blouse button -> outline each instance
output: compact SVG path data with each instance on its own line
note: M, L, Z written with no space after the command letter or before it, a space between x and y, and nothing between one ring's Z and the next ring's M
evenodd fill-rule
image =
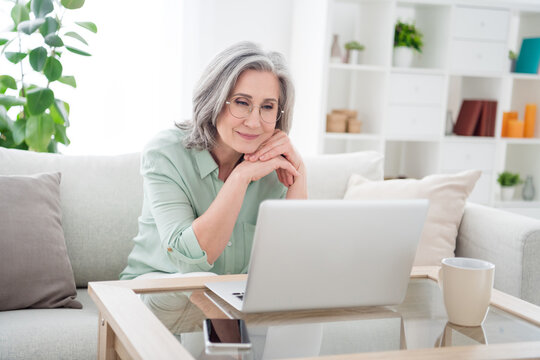
M232 245L232 242L229 241L227 245L229 247L233 246Z

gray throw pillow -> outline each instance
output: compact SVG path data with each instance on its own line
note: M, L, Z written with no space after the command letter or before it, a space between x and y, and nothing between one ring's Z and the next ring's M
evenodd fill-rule
M73 272L67 253L61 219L60 190L61 173L46 173L30 176L0 176L0 310L10 310L28 308L54 308L63 307L80 309L83 305L76 299L76 290Z

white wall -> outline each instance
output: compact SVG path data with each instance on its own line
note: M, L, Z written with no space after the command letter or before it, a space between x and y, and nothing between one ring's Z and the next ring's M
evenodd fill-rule
M182 3L177 1L116 0L112 1L87 1L82 9L70 13L78 20L90 20L97 24L99 34L86 36L93 56L88 58L70 56L73 61L65 61L65 74L76 74L78 89L71 91L65 87L63 96L71 105L71 126L67 132L73 143L61 151L67 154L112 154L139 151L152 135L160 129L168 126L180 117L181 79L182 58L181 53L181 25L179 19L182 13Z

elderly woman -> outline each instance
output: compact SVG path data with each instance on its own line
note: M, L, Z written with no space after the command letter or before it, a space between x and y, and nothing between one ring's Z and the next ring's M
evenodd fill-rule
M264 199L295 198L307 198L305 168L301 157L295 150L287 135L290 128L294 97L294 89L282 55L275 52L265 52L253 43L243 42L232 46L216 56L206 69L194 92L192 121L177 124L176 128L160 132L145 148L142 155L141 170L144 180L144 197L142 214L139 220L139 233L134 239L135 245L128 259L128 265L121 275L121 279L131 279L139 276L158 277L197 272L210 272L218 274L243 273L247 271L259 205Z

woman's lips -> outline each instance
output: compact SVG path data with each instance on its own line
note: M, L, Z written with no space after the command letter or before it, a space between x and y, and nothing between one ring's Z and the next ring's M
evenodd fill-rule
M237 131L237 134L242 138L246 140L253 140L258 138L260 136L257 134L248 134Z

